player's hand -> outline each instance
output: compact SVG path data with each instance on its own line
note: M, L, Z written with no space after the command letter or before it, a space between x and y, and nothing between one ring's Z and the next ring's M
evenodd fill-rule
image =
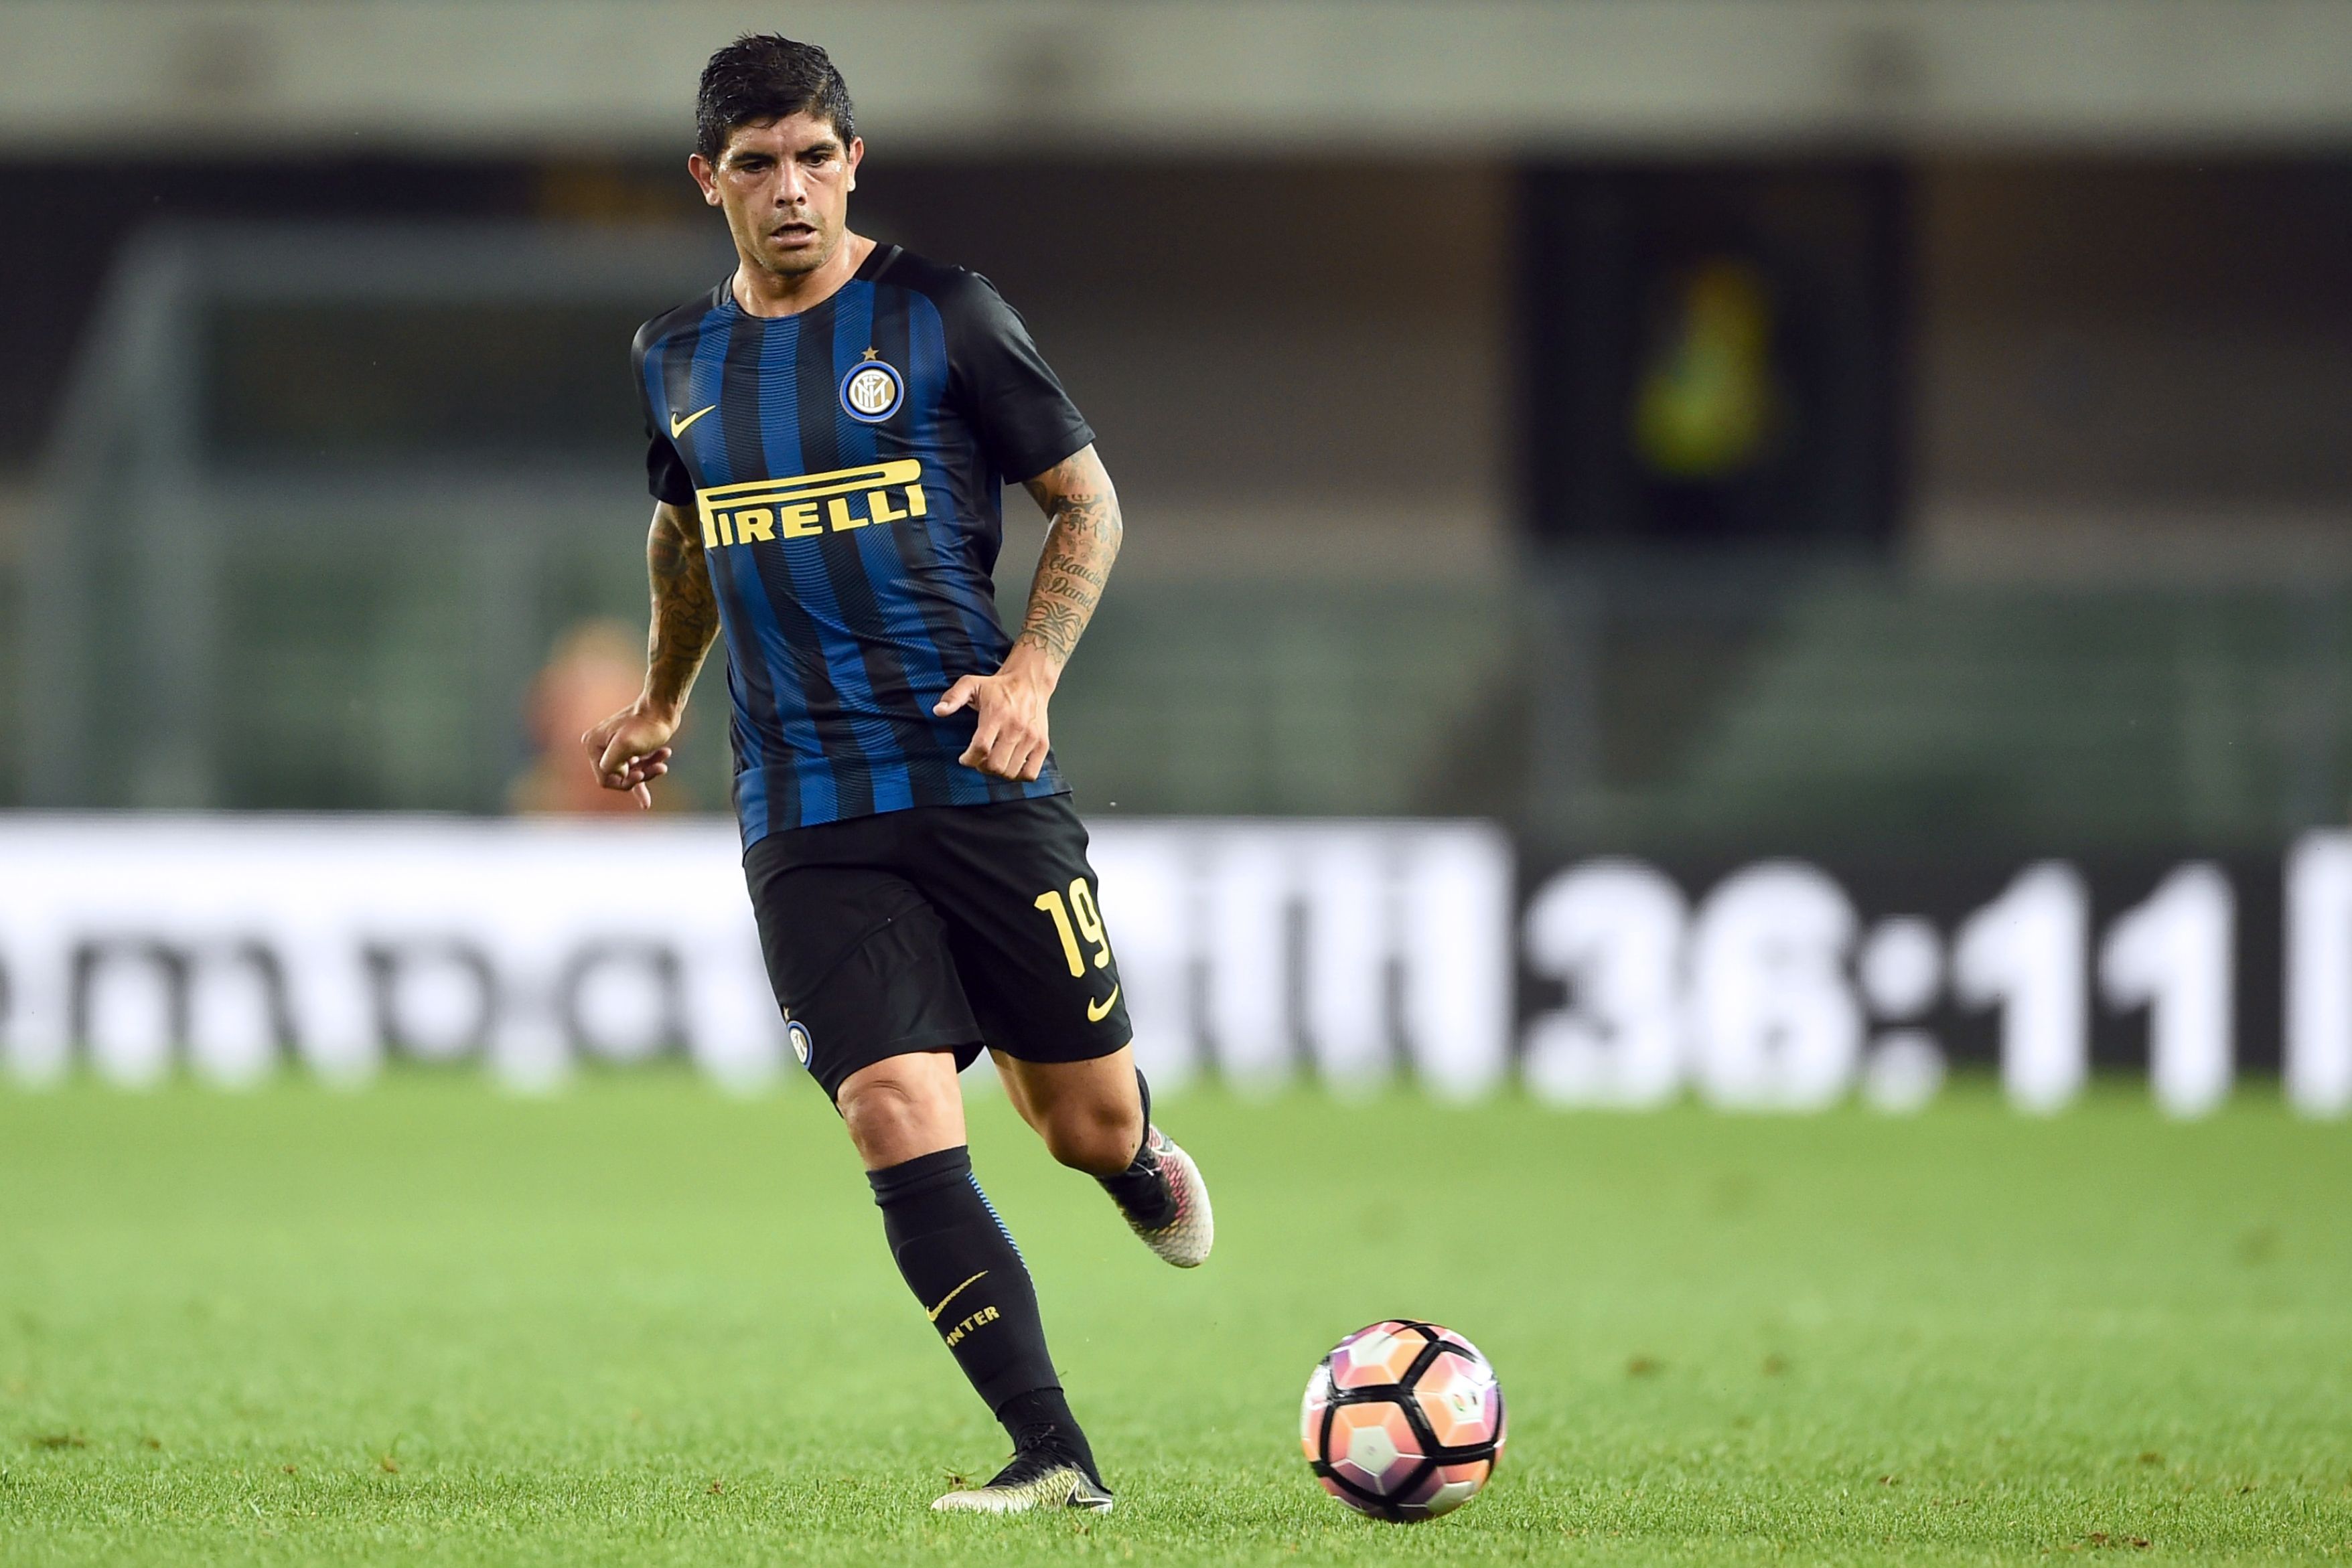
M667 773L673 750L668 743L678 726L679 716L652 711L641 699L585 732L581 740L594 760L598 779L604 789L632 793L642 809L651 808L650 782Z
M1047 706L1055 682L1054 673L1024 645L1018 645L994 675L966 674L956 681L934 707L935 715L944 716L971 706L978 717L973 738L958 761L992 776L1021 781L1036 780L1049 754Z

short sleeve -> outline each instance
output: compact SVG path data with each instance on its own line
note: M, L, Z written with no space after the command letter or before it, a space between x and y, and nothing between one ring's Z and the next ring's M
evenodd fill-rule
M648 492L656 500L676 506L689 507L695 502L694 488L684 464L668 438L650 429L646 458Z
M670 444L670 438L647 429L645 445L645 490L657 501L667 501L672 506L694 506L694 481L687 473L687 463L677 456L677 447Z
M998 473L1017 482L1036 476L1092 443L1096 436L1036 347L1024 321L983 277L966 273L950 320L951 388Z
M677 506L691 506L695 497L691 476L672 440L661 430L652 402L646 363L648 353L647 333L641 330L632 350L631 368L647 443L646 462L648 493L656 500Z

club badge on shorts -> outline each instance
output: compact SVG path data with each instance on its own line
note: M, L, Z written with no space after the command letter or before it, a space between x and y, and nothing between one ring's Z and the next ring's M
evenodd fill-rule
M810 1066L813 1046L813 1037L808 1026L797 1019L787 1019L786 1032L793 1051L801 1066L804 1069Z
M903 379L897 369L877 357L877 351L869 348L865 360L852 368L841 382L839 392L841 405L850 417L862 423L877 423L888 419L898 408L904 397Z

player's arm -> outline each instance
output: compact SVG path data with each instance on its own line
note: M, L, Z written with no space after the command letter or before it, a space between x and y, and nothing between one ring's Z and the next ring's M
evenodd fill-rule
M649 781L667 773L672 752L668 742L680 723L691 688L719 628L719 615L698 520L678 506L657 502L646 543L652 612L646 683L639 698L583 735L583 743L595 758L598 776L604 788L633 792L643 806L651 806Z
M956 681L934 710L943 716L971 705L979 716L972 741L960 761L1002 778L1027 780L1037 779L1049 752L1047 706L1063 669L1093 614L1120 546L1123 526L1115 488L1091 444L1024 484L1050 521L1022 630L1003 666L992 675L968 674Z

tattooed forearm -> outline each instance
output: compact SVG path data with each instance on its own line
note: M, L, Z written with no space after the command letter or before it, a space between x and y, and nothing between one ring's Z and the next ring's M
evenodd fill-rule
M1123 525L1115 490L1095 450L1089 445L1025 486L1050 519L1048 533L1032 588L1028 609L1017 642L1044 653L1056 673L1067 662L1097 604L1121 542Z
M656 706L674 712L684 705L719 629L719 615L704 558L704 547L696 520L679 508L665 503L656 507L646 546L652 609L647 656L646 699Z

